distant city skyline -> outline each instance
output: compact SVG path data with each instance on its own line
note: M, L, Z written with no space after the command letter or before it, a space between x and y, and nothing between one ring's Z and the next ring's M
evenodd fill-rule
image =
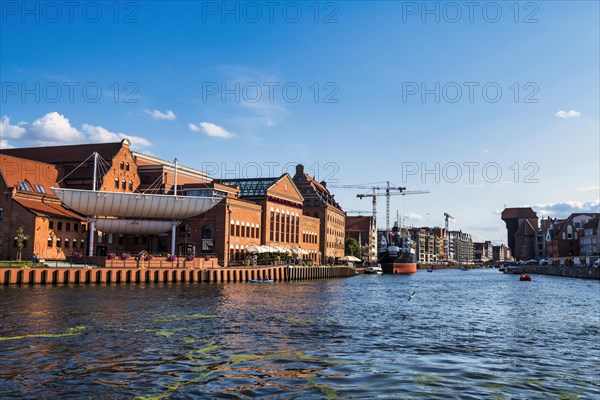
M444 211L456 217L449 229L472 233L474 241L506 242L506 229L499 215L504 207L531 206L541 217L565 217L574 212L599 212L600 172L600 52L599 3L579 2L476 3L412 2L386 3L334 2L299 3L184 2L175 7L157 2L89 3L85 5L2 2L0 48L0 148L132 140L132 149L206 171L214 178L270 176L293 172L295 164L302 163L309 174L333 184L391 184L413 190L429 190L431 194L392 197L391 220L398 210L407 226L443 226ZM331 188L344 210L371 210L370 200L355 197L368 191ZM378 224L385 220L385 198L378 199Z

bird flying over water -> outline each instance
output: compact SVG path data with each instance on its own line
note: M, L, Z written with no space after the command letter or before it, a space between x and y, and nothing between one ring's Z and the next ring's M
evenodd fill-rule
M413 291L409 296L407 301L413 300L412 299L414 296L416 292L417 291Z

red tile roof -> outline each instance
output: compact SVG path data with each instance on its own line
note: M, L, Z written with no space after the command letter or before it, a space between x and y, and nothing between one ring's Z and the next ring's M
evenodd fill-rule
M351 217L346 217L345 228L347 232L368 232L371 225L370 220L371 222L372 217L368 216L349 216Z
M54 165L25 159L2 154L0 154L0 174L7 186L11 188L16 186L20 191L19 182L27 182L32 190L28 193L38 193L35 187L36 184L42 186L48 195L53 196L50 188L59 186L56 180L58 175L58 171Z
M17 157L53 164L81 162L91 156L94 152L98 152L100 156L106 160L110 160L118 153L122 146L122 142L116 142L114 143L100 143L73 145L52 146L42 147L4 149L0 150L0 154L4 154Z
M315 192L321 200L334 207L341 210L341 206L335 201L334 197L325 186L320 183L308 174L304 172L304 176L307 182L311 184Z
M505 208L502 213L501 217L502 219L527 218L537 218L536 212L530 207L521 207L519 208Z
M74 212L63 207L60 203L47 201L39 201L26 199L14 198L13 200L33 213L38 216L52 216L66 218L70 218L79 220L83 220L84 217Z

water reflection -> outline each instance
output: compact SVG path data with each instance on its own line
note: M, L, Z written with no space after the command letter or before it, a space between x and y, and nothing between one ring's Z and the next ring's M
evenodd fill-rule
M5 361L0 367L0 396L81 398L98 396L121 398L278 398L332 398L397 397L399 393L407 397L445 398L452 396L483 398L563 398L567 395L588 398L600 397L600 387L596 382L600 350L599 282L541 276L525 284L516 277L483 271L439 271L408 276L361 276L357 278L262 285L242 284L177 284L98 286L0 287L2 326L0 354ZM411 292L417 292L411 301L406 300Z

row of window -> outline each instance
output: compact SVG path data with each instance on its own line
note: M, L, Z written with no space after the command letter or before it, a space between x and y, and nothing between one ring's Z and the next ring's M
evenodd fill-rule
M254 227L254 224L246 223L242 222L241 224L237 220L234 224L234 221L231 221L231 227L230 232L231 236L239 237L254 238L260 238L260 230L258 225Z
M328 222L339 225L340 226L344 226L344 220L334 215L329 215L328 218Z
M66 249L71 248L75 249L79 248L81 249L85 249L86 245L84 238L79 241L76 239L70 240L66 237L63 242L58 236L55 241L53 237L49 237L47 241L47 247L50 248L54 247L54 243L58 249L63 247Z
M272 210L270 214L270 241L283 242L291 243L290 242L298 243L299 238L299 216L291 214L280 213L279 210L274 211Z
M335 236L339 238L343 238L344 236L344 232L328 227L327 229L327 233L330 235L331 235Z
M125 163L126 162L122 161L120 163L120 169L122 170L129 171L130 169L130 164L129 162Z
M327 242L327 247L329 248L336 249L343 249L344 247L344 246L343 242Z
M32 191L30 186L28 182L22 181L24 182L18 182L18 184L21 190L26 191ZM38 184L34 184L35 189L38 193L45 194L47 193L45 189L42 185Z
M114 241L115 234L110 233L105 235L103 235L100 231L97 236L97 244L103 244L105 243L110 245L114 244L115 240ZM145 245L147 244L147 236L143 235L142 236L134 235L133 238L133 244L136 245L140 244ZM125 236L122 234L117 234L117 244L121 245L125 245Z
M320 201L318 200L310 201L312 200L305 200L305 206L320 206Z
M134 189L134 185L132 180L129 180L128 183L123 178L120 182L118 178L115 178L114 183L114 188L118 190L120 186L122 190L126 190L133 191Z
M303 243L307 243L316 244L317 242L317 238L318 236L314 233L303 233Z
M71 224L70 222L65 222L64 227L66 232L70 232L72 228L73 232L78 232L80 224L79 223L75 223ZM56 225L56 230L58 231L62 231L63 229L63 222L59 221L55 223L55 221L49 221L49 229L54 230ZM85 225L81 225L81 231L85 233Z

